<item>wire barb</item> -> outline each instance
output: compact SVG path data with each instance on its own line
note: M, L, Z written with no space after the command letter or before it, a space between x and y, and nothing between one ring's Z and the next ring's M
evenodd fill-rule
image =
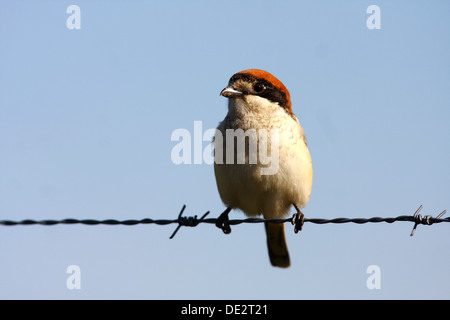
M435 222L433 220L434 218L430 215L428 215L424 217L423 217L418 213L422 210L423 206L421 204L418 209L416 211L413 216L415 223L411 232L410 236L413 236L415 232L418 225L420 224L431 225ZM436 219L440 219L446 212L446 210L443 210L436 218Z
M205 217L209 214L209 211L207 212L198 220L196 215L193 217L182 217L182 215L186 207L184 204L178 216L178 225L177 227L172 234L169 239L172 239L176 234L182 225L183 226L188 226L193 227L197 226L200 222L202 222Z

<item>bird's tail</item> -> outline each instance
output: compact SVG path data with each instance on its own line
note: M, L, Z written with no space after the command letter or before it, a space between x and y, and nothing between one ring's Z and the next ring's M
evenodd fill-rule
M286 268L290 266L290 259L285 236L285 231L284 224L276 224L268 222L264 222L267 238L267 242L268 250L270 261L272 265L277 267Z

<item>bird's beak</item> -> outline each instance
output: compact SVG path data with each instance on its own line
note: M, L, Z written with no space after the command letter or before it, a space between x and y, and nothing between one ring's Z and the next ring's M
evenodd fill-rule
M238 97L243 95L243 93L232 88L232 87L229 86L225 88L220 92L220 96L221 95L228 98Z

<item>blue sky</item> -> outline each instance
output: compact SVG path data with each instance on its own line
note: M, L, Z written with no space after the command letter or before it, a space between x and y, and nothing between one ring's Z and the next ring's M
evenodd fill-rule
M313 191L304 215L311 218L360 217L411 215L422 203L423 213L435 216L450 205L450 126L450 51L449 2L443 1L323 1L314 4L306 1L94 1L1 1L0 13L0 220L79 218L102 219L175 219L184 203L186 216L200 215L209 210L214 218L224 210L215 184L213 166L206 164L176 165L171 161L172 132L183 127L193 133L194 121L201 121L203 130L216 127L226 114L226 99L218 95L235 72L250 68L265 69L279 78L290 91L293 107L306 133L314 167ZM450 230L448 225L419 226L414 237L408 237L413 224L401 221L393 224L306 225L298 235L286 224L292 267L286 270L270 267L263 225L247 224L233 227L229 236L210 224L181 229L173 240L168 239L176 225L102 226L32 226L0 227L0 299L450 299ZM377 4L381 11L381 30L371 30L366 27L368 5ZM67 29L67 6L74 4L81 8L81 30ZM381 289L368 289L366 269L373 264L380 268ZM81 289L67 289L69 265L79 265ZM232 212L230 218L244 218L240 212Z

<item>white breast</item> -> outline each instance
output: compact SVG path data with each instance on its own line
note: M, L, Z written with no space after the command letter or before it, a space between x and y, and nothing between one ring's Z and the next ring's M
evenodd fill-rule
M280 218L285 216L293 204L304 207L309 200L313 179L311 158L304 137L303 130L296 118L289 115L278 105L260 97L248 95L243 98L229 99L229 111L225 119L219 124L218 128L223 138L223 157L226 153L227 142L226 129L254 130L257 134L261 128L267 130L268 143L267 148L269 159L272 155L271 150L272 145L271 132L278 132L278 159L273 158L270 164L262 165L259 156L256 164L251 164L251 158L247 152L244 164L227 163L225 158L221 158L224 164L217 164L221 160L217 158L214 166L217 185L220 196L225 205L229 207L242 210L247 216L256 216L262 214L266 218ZM246 143L247 149L252 143L261 144L260 134L254 135L250 134ZM274 161L278 161L278 169L272 174L261 174L261 170L270 166L274 167ZM237 154L236 147L233 154ZM216 155L221 153L216 150Z

